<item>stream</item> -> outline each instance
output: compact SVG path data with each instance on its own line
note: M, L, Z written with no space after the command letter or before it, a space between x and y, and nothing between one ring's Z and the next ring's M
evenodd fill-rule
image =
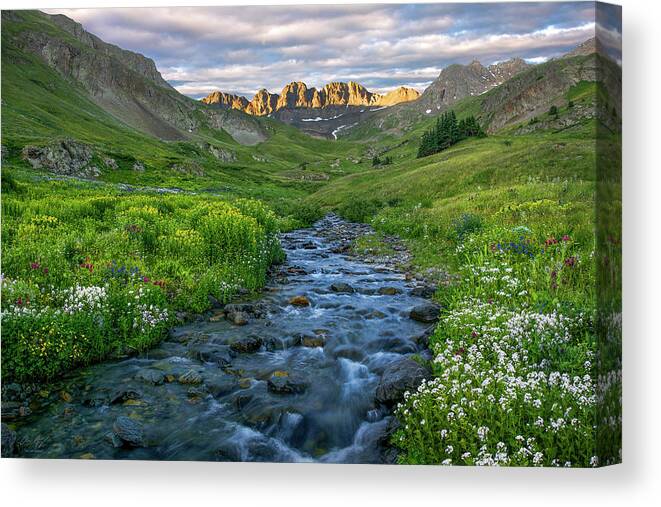
M385 369L414 354L427 353L419 343L430 325L410 318L412 307L429 305L423 284L397 270L394 262L350 256L346 246L357 236L371 232L367 226L348 223L331 214L309 228L281 235L286 263L276 267L259 299L227 306L193 322L173 329L165 340L156 347L137 356L82 368L62 378L55 392L43 392L32 413L16 422L21 457L123 459L367 463L391 463L396 455L387 442L395 422L388 404L381 403L376 395Z

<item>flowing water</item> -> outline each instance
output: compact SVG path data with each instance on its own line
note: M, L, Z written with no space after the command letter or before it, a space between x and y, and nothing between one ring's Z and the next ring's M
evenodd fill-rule
M41 405L17 425L22 456L52 458L145 459L350 462L372 463L385 461L383 443L393 416L375 403L375 391L385 367L402 356L420 352L413 338L427 327L409 318L409 309L425 300L410 294L416 284L388 265L358 260L343 254L341 246L365 229L330 215L311 228L284 234L281 239L288 260L275 272L261 298L246 307L253 312L246 325L236 325L225 319L202 319L175 329L158 347L138 356L84 368L65 377L56 392L44 393ZM112 443L113 424L123 415L140 424L143 430L136 448ZM310 306L292 306L291 297L303 295L310 299ZM244 348L231 345L238 340Z

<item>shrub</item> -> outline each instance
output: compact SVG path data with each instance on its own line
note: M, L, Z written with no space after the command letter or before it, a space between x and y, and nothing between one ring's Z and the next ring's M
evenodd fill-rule
M338 211L344 218L352 222L363 223L368 222L383 206L382 200L377 199L349 199L346 203L341 206Z
M477 215L469 213L464 213L452 222L452 230L453 236L456 240L461 241L467 236L481 230L483 225L482 223L482 219Z

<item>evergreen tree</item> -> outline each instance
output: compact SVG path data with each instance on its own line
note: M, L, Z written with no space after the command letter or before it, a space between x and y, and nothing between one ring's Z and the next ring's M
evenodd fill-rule
M464 139L468 137L485 137L486 134L473 115L457 121L456 115L454 111L450 111L444 113L436 119L435 125L423 133L418 152L418 158L427 156L444 150Z

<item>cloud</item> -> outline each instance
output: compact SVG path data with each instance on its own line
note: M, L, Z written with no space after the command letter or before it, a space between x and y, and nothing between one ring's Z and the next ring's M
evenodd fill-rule
M277 92L289 81L301 80L312 86L320 86L330 81L355 80L376 91L386 91L400 85L412 86L422 90L435 78L444 66L478 59L487 64L517 56L536 63L561 55L577 44L594 35L595 4L586 2L537 3L334 5L93 9L61 9L47 11L67 15L104 40L153 58L164 77L183 93L199 98L216 89L250 96L261 87Z

